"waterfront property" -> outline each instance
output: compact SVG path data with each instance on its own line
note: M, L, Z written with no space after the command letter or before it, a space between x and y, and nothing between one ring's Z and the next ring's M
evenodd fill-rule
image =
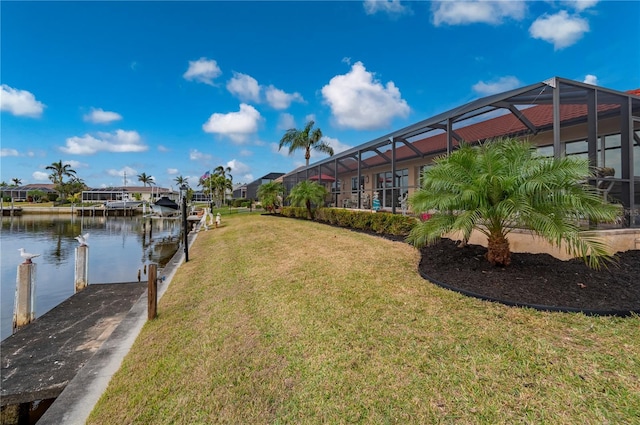
M429 167L435 157L452 152L462 141L473 144L494 138L505 136L527 139L536 146L541 154L556 157L572 155L588 158L593 166L602 171L590 182L601 188L609 198L622 204L625 210L625 218L620 227L640 227L640 90L621 92L557 77L542 82L479 99L375 139L305 167L301 167L281 177L287 192L300 181L310 179L326 185L331 195L328 205L355 208L370 208L376 194L383 210L395 212L406 206L406 198L420 186L420 177L425 168Z
M152 202L163 196L168 196L177 197L177 194L172 189L160 187L148 186L124 186L120 187L100 188L86 190L82 192L82 202L98 202L121 201L128 199L134 199L142 201Z
M1 199L2 203L7 202L18 202L27 201L32 202L43 197L47 197L52 194L57 194L54 188L55 184L42 184L39 183L35 184L30 184L19 186L4 186L0 187Z

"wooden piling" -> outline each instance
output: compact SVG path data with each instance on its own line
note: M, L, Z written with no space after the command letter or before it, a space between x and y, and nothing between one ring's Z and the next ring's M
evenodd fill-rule
M148 269L148 320L156 319L157 314L157 264L151 262Z
M76 246L75 255L75 279L74 277L75 293L76 293L86 288L89 284L88 277L88 265L89 255L88 253L89 249L87 245L82 245L77 247Z
M25 263L18 265L13 322L13 332L30 323L35 319L35 289L36 263Z

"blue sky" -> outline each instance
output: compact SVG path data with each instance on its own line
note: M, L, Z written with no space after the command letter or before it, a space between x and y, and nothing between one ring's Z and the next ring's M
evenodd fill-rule
M640 1L484 1L406 2L402 1L194 2L15 2L1 1L0 136L1 136L1 180L21 179L23 183L49 183L45 167L58 160L69 163L90 187L121 185L126 172L129 185L137 185L136 174L152 175L158 185L171 188L177 175L186 176L193 187L204 172L220 165L231 167L234 182L249 182L270 172L287 172L305 163L303 153L277 152L278 142L288 127L302 128L311 118L337 152L360 144L480 97L559 76L623 91L640 87L640 55L633 49L640 45ZM311 163L325 156L312 152Z

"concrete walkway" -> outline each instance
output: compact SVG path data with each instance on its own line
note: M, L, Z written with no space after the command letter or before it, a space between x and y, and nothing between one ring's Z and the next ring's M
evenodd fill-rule
M85 424L88 417L99 399L106 389L111 378L120 367L124 358L131 348L147 319L147 296L146 291L139 299L118 326L87 363L70 382L55 401L38 422L38 425L76 425ZM184 260L184 251L180 249L162 271L158 285L158 300L165 293L176 271ZM197 231L190 233L189 246L193 244L197 236Z

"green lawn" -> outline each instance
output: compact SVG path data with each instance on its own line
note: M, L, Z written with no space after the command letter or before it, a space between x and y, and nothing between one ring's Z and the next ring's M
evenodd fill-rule
M310 222L258 215L233 215L224 218L222 228L200 233L190 252L190 261L180 267L159 305L159 318L148 322L89 419L92 424L256 424L363 423L370 424L487 423L542 423L603 424L640 423L640 318L587 317L580 314L544 313L470 299L427 283L417 273L418 252L408 245Z

